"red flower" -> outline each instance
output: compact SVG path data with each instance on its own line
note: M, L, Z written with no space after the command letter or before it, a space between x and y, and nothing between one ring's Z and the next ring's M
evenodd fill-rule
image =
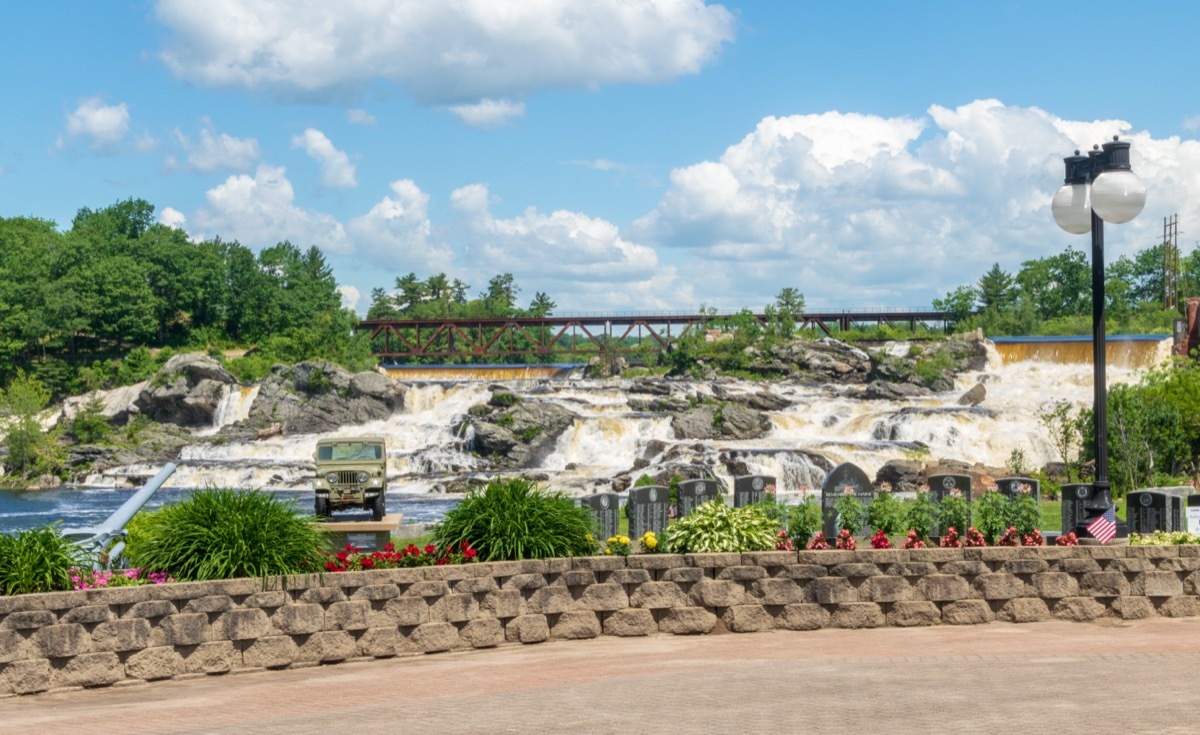
M477 552L472 548L468 547L463 552L464 556L468 559L473 559L477 556Z
M829 547L828 542L822 532L817 532L809 542L805 548L809 550L827 550Z
M883 530L878 530L872 537L870 541L873 548L878 549L888 549L892 548L890 541Z
M424 553L433 555L436 551L436 547L431 544L424 547Z

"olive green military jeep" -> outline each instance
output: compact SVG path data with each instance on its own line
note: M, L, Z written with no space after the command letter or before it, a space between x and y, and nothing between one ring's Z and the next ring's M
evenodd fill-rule
M351 508L363 508L371 511L373 521L382 520L385 514L385 497L387 481L386 453L386 439L381 436L360 436L356 437L327 438L319 440L314 455L316 474L313 481L315 496L314 510L317 517L328 517L333 511Z

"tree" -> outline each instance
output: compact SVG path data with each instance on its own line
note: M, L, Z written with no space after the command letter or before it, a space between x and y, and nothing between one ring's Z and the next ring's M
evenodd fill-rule
M944 299L933 299L932 306L937 311L945 312L952 322L960 322L973 312L975 305L976 293L975 289L969 286L963 285L948 293Z
M994 263L991 269L978 280L975 290L977 299L982 310L993 309L1002 310L1008 308L1015 300L1014 286L1016 282L1012 276L1000 268L998 263Z
M789 316L793 321L797 321L802 318L806 304L804 295L795 288L791 287L785 287L776 295L774 305L778 313Z
M12 419L4 440L8 452L4 464L9 473L17 473L27 476L59 472L61 459L54 444L57 437L44 435L37 417L49 402L50 393L35 376L29 375L23 370L18 370L5 393L0 392L2 406Z
M516 303L516 297L521 289L516 285L513 275L509 273L505 273L495 276L489 280L487 291L480 295L499 316L509 316Z
M1088 314L1091 308L1091 269L1083 252L1068 247L1063 253L1045 258L1023 262L1021 271L1016 275L1016 281L1033 301L1039 317L1043 320Z
M546 317L551 316L553 310L558 306L548 295L543 292L537 291L529 307L529 315L533 317Z
M1072 457L1080 443L1081 435L1079 418L1072 416L1071 404L1062 398L1045 405L1039 415L1039 420L1051 444L1063 459L1068 482L1072 477Z

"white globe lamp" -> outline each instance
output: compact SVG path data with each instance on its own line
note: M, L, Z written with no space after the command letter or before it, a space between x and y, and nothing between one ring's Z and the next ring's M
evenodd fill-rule
M1057 191L1052 200L1052 213L1057 224L1065 231L1072 234L1085 234L1091 231L1091 217L1092 207L1089 194L1090 187L1086 184L1066 184Z

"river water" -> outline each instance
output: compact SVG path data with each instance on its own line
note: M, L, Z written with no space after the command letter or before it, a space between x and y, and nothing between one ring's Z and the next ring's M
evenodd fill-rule
M388 439L389 510L415 520L435 520L457 501L441 493L448 480L485 479L494 475L471 450L471 431L462 428L469 407L487 401L496 385L523 396L525 400L553 402L571 411L574 421L534 471L548 477L548 486L576 495L610 488L611 478L644 463L648 473L680 464L702 464L728 482L731 466L775 477L782 493L811 493L824 482L824 466L853 461L872 476L886 461L905 458L923 445L931 458L958 459L1002 468L1017 449L1031 468L1059 459L1039 423L1038 414L1053 400L1066 400L1078 408L1092 405L1091 344L1057 340L989 343L989 363L984 370L961 375L953 392L898 401L862 400L854 395L858 387L728 382L671 382L671 390L684 398L705 399L720 391L735 395L767 390L788 401L788 407L767 414L773 428L765 438L744 441L675 439L669 417L633 409L629 398L638 385L629 379L583 380L567 369L554 378L493 372L486 375L389 372L407 388L404 410L383 421L345 427L329 434L283 436L251 441L214 442L205 437L246 416L258 388L235 385L223 401L211 427L196 431L197 442L182 449L176 471L150 505L178 500L191 488L210 486L271 489L295 500L301 509L311 509L312 450L321 436L384 434ZM61 521L68 526L87 525L101 520L133 492L129 489L159 471L156 464L109 468L87 478L83 486L35 493L0 492L0 529L8 530ZM1109 343L1109 385L1135 380L1141 371L1168 358L1170 340L1114 340ZM980 406L960 406L957 398L979 382L988 392ZM108 399L118 400L130 390L119 389ZM898 344L884 349L906 350L908 345Z

